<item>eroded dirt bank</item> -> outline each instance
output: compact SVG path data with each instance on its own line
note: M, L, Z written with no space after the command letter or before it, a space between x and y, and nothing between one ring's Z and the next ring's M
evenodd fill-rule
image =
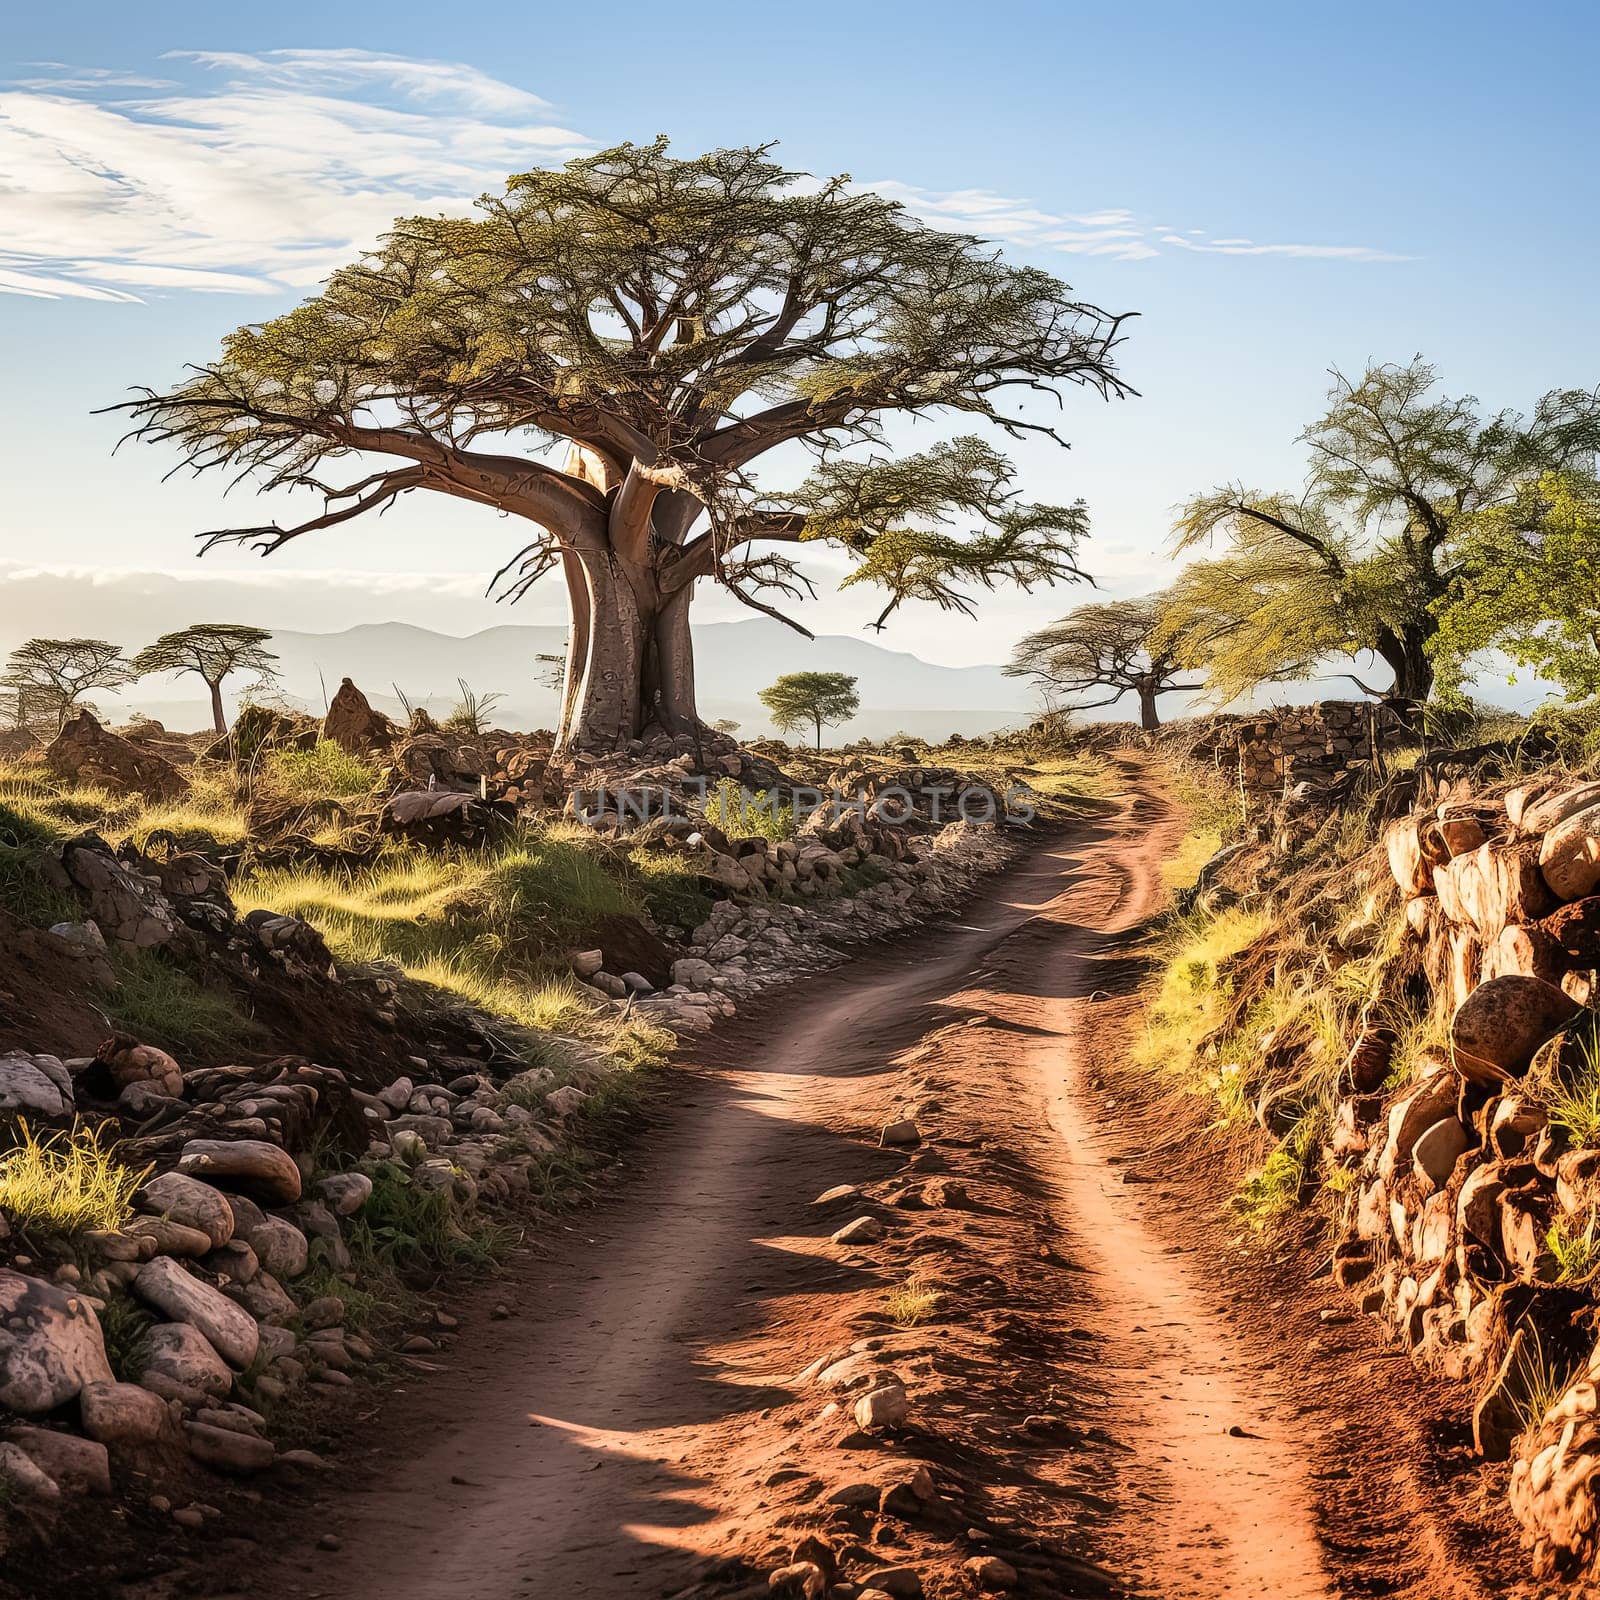
M1374 1407L1404 1408L1413 1388L1388 1381L1364 1328L1329 1327L1327 1351L1308 1353L1284 1294L1267 1274L1252 1298L1227 1272L1203 1173L1176 1199L1146 1114L1109 1086L1132 1016L1141 929L1160 903L1159 863L1183 825L1151 780L1132 766L1113 813L1062 836L995 882L965 917L782 996L698 1049L628 1177L566 1237L488 1292L510 1315L469 1319L450 1358L416 1364L363 1429L363 1456L233 1541L195 1549L141 1593L425 1599L765 1593L770 1570L809 1560L842 1593L965 1595L982 1586L1035 1595L1315 1596L1345 1593L1488 1594L1429 1519L1408 1517L1417 1463L1406 1449L1353 1460ZM1342 1344L1353 1379L1307 1397L1302 1373ZM901 1385L906 1418L856 1416L858 1401ZM909 1114L922 1135L915 1147L879 1148L879 1129ZM788 1593L814 1582L802 1565Z

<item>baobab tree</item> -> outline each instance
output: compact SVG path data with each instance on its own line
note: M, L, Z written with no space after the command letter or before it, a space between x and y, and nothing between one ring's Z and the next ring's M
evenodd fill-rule
M1137 698L1142 728L1150 731L1160 727L1156 700L1162 693L1200 690L1204 682L1186 682L1170 648L1153 643L1161 620L1161 597L1141 597L1082 606L1019 641L1004 671L1006 676L1032 679L1054 706L1067 699L1074 710L1109 706L1130 693ZM1110 691L1100 698L1085 701L1072 698L1099 689Z
M0 684L14 696L18 726L38 722L59 732L75 709L92 709L85 697L95 689L118 689L137 676L119 646L103 639L30 639L11 653Z
M229 731L222 698L222 685L228 677L239 671L254 672L260 680L270 681L277 676L277 656L264 648L271 635L270 631L244 624L202 623L163 635L135 655L132 670L140 677L165 671L179 677L192 674L201 678L209 692L215 732L221 736Z
M1113 363L1122 319L1081 301L1049 273L1009 264L977 239L924 226L895 203L838 179L814 184L772 162L768 146L675 159L661 139L513 177L470 218L401 219L376 249L295 310L227 337L221 355L172 388L127 402L139 437L176 444L190 468L253 477L259 488L315 491L323 509L299 523L207 532L203 547L238 541L271 553L308 534L380 511L416 489L450 495L516 518L524 537L497 577L497 592L514 598L549 573L565 579L571 625L558 734L562 749L608 750L645 731L697 729L689 603L697 581L708 578L767 615L810 590L795 547L824 539L851 558L847 581L885 590L876 626L908 599L970 613L975 589L1074 580L1084 507L1022 502L1008 460L982 436L958 437L897 461L884 453L882 423L895 416L966 418L1009 435L1058 437L1052 424L1018 405L1077 383L1109 397L1126 391ZM757 483L752 464L793 442L813 450L815 470L787 491ZM326 481L329 462L357 459L347 482Z

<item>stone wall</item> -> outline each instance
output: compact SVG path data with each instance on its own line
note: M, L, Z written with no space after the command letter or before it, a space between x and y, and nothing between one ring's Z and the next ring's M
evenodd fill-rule
M1332 700L1299 707L1279 707L1217 721L1196 749L1225 769L1236 770L1242 789L1248 798L1270 798L1302 782L1326 784L1354 764L1370 760L1374 714L1371 702Z

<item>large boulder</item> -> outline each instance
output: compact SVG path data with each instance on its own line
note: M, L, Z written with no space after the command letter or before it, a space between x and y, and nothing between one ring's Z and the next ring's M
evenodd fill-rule
M331 701L322 725L321 736L353 754L365 754L390 743L395 733L394 726L388 717L372 708L363 692L346 676Z
M90 1438L105 1444L129 1445L150 1443L159 1437L167 1426L169 1413L165 1402L151 1391L132 1383L106 1381L87 1384L79 1395L80 1414L84 1430Z
M62 1489L81 1494L109 1495L112 1491L109 1458L105 1444L73 1433L38 1427L19 1427L11 1430L10 1441L23 1450L36 1465Z
M219 1140L197 1139L185 1143L177 1166L181 1174L210 1181L227 1188L236 1188L269 1204L293 1204L301 1197L302 1177L293 1157L280 1147L261 1140Z
M1536 835L1544 834L1579 812L1600 804L1600 782L1591 781L1543 795L1524 806L1518 816L1511 819L1525 833ZM1508 816L1512 807L1508 804Z
M170 1098L181 1098L184 1091L182 1071L175 1059L159 1047L143 1044L129 1034L117 1033L103 1042L96 1053L96 1060L105 1066L119 1091L135 1083L148 1083Z
M1501 975L1481 984L1458 1006L1451 1025L1452 1060L1457 1072L1470 1081L1491 1085L1524 1075L1538 1047L1566 1026L1582 1009L1558 987L1533 976Z
M178 770L161 756L103 728L92 714L84 710L67 723L45 752L45 760L56 773L78 783L107 788L117 792L137 792L155 799L173 799L185 792L187 784Z
M1574 813L1555 825L1545 834L1539 856L1541 871L1552 893L1561 901L1574 901L1592 893L1600 886L1600 803Z
M65 1116L71 1109L73 1104L70 1079L66 1080L65 1088L57 1076L46 1071L39 1058L20 1053L0 1054L0 1112L18 1112L49 1117Z
M220 1248L232 1240L235 1230L235 1217L227 1196L208 1183L179 1172L168 1172L150 1181L144 1188L143 1199L147 1208L180 1224L198 1230L207 1237L209 1248Z
M66 842L61 849L61 866L70 884L84 902L89 915L108 942L146 948L167 944L179 933L180 924L172 908L155 884L120 862L100 836L88 833Z
M142 1385L159 1394L224 1396L232 1389L233 1373L199 1329L185 1322L159 1323L150 1329L142 1343L143 1364L140 1379Z
M1456 856L1435 871L1433 881L1440 905L1451 922L1472 926L1486 943L1492 943L1506 926L1534 921L1554 909L1554 899L1541 872L1538 842L1529 840L1507 848L1486 844Z
M0 1269L0 1404L22 1415L43 1415L78 1396L85 1385L112 1379L99 1323L84 1298L9 1269Z
M1384 841L1392 876L1404 894L1411 896L1428 893L1432 886L1435 862L1444 853L1433 841L1437 826L1431 817L1409 817L1397 820L1386 831Z
M254 1359L260 1338L255 1319L211 1286L193 1275L171 1257L157 1256L142 1266L132 1283L133 1292L172 1320L194 1326L217 1352L237 1368L244 1369Z

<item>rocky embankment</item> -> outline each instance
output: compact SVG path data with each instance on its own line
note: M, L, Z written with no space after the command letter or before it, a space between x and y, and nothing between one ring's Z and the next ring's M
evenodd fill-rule
M355 1324L374 1241L426 1227L466 1240L499 1208L515 1205L550 1159L583 1142L587 1102L617 1064L581 1039L541 1036L538 1054L557 1064L529 1067L512 1028L454 1007L438 1014L390 972L339 968L314 928L290 916L236 916L224 871L197 853L156 858L85 835L54 851L40 869L83 908L80 920L19 934L33 977L74 991L104 975L108 951L164 947L171 956L210 966L259 1004L259 1020L292 1019L300 1040L324 1018L337 1050L197 1065L122 1033L82 1057L18 1046L0 1058L0 1114L25 1120L33 1138L103 1169L116 1225L60 1228L17 1187L9 1217L0 1217L0 1493L46 1539L80 1496L133 1498L186 1529L208 1524L207 1475L323 1471L328 1463L304 1450L280 1448L278 1420L304 1398L347 1388L383 1351ZM638 972L606 973L603 951L574 954L599 1006L697 1032L748 995L843 958L850 945L928 922L1011 854L997 827L910 817L908 827L819 822L794 841L741 840L705 826L661 829L660 843L701 862L720 899L657 985ZM78 769L102 778L124 752L86 726L75 731L74 748L98 752ZM406 1334L407 1350L428 1351L452 1339L444 1314ZM44 1009L38 996L10 1015L10 1036Z
M1381 856L1367 859L1365 899L1326 943L1330 969L1384 948L1385 930L1404 920L1381 969L1379 992L1343 1064L1328 1153L1335 1170L1346 1174L1345 1225L1332 1254L1335 1277L1423 1368L1472 1387L1474 1440L1487 1461L1510 1461L1509 1497L1540 1576L1592 1566L1600 1527L1600 1353L1595 1350L1600 1217L1600 999L1600 785L1552 776L1476 794L1459 783L1434 807L1390 824ZM1403 1057L1382 1000L1406 1001L1437 1019L1436 1038Z

